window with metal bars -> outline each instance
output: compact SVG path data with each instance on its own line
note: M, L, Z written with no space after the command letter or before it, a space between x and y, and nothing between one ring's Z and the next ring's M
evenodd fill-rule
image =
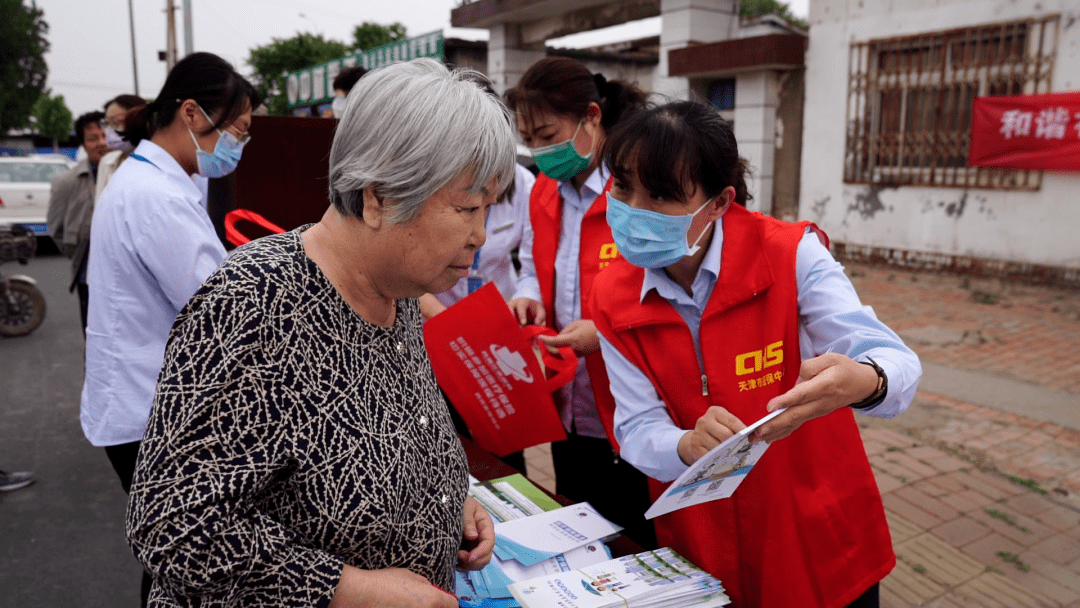
M850 44L846 144L844 181L848 183L1035 190L1041 186L1041 171L967 167L971 132L972 99L979 96L1049 93L1058 34L1058 14L1044 17Z

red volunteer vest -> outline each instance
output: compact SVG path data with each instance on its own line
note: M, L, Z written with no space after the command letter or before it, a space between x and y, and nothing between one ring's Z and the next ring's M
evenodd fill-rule
M555 264L561 230L562 201L558 191L559 182L540 173L533 187L530 198L530 221L534 233L533 256L548 326L554 328ZM581 294L582 319L591 319L593 283L600 271L618 258L617 248L606 220L607 193L613 182L609 177L604 189L584 215L581 226L579 261L579 282ZM585 357L586 366L594 392L597 407L612 445L616 446L612 425L615 403L608 389L609 383L603 360L599 351Z
M896 562L881 500L850 408L842 408L827 416L805 423L789 437L774 443L731 498L703 503L655 519L659 544L670 546L720 579L737 607L844 607L889 573ZM801 370L795 266L797 246L809 223L790 224L734 206L724 216L721 272L701 320L700 334L704 371L699 366L690 329L671 305L653 290L640 302L644 271L621 260L600 276L595 285L594 320L602 334L649 377L677 425L688 431L712 404L721 405L748 424L766 415L766 402L794 386ZM649 479L654 500L668 486Z

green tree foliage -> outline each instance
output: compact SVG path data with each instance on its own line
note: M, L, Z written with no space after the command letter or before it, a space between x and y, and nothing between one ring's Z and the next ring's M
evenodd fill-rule
M788 4L779 0L740 0L740 13L741 17L751 17L769 14L776 14L793 24L805 29L809 29L809 24L805 21L792 14Z
M385 26L370 22L365 22L354 28L354 40L353 49L357 51L363 51L384 45L406 37L406 28L398 22Z
M58 140L62 138L66 139L72 131L73 121L72 113L66 106L63 96L59 95L52 97L46 92L39 96L32 109L32 115L36 120L36 126L39 134L53 139L54 151L58 151Z
M272 43L251 49L248 63L253 69L252 81L263 96L271 115L284 115L289 113L286 91L286 78L288 73L339 58L350 52L350 48L344 43L309 33L302 33L288 39L274 39Z
M27 126L33 106L43 91L48 71L44 56L50 46L45 38L48 28L41 9L24 5L22 0L0 0L0 135L9 129Z

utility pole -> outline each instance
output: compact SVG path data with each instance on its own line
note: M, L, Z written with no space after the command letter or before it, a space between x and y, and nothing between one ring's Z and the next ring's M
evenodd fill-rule
M136 56L136 47L135 30L133 10L133 0L128 0L129 8L129 16L132 51L133 74L134 82L134 94L139 97L139 91L138 76Z
M183 0L184 30L184 50L185 56L190 55L193 51L193 28L192 5L192 0Z
M166 0L167 26L166 56L165 60L166 62L167 72L171 71L172 67L177 63L177 47L175 25L176 27L175 12L176 9L174 0Z

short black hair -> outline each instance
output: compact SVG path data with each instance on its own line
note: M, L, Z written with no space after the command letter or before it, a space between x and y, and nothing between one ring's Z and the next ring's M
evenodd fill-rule
M92 111L79 116L74 123L74 136L76 141L80 146L84 144L85 130L86 126L93 124L99 124L104 120L105 114L100 111Z
M348 94L358 80L366 74L368 70L361 66L354 66L346 68L339 72L333 81L332 86L333 90L341 90Z
M703 188L706 198L712 198L730 186L736 188L735 202L743 206L750 199L745 182L748 165L745 159L740 158L732 127L712 106L692 101L678 101L647 107L631 114L613 128L606 139L601 155L616 180L629 184L635 175L650 195L669 200L685 201L693 196L686 188Z

